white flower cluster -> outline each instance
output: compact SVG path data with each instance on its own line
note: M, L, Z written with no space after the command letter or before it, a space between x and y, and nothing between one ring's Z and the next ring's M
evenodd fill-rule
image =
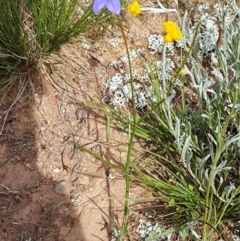
M149 76L151 76L152 72L156 72L158 80L161 82L163 67L165 70L165 78L167 82L172 78L172 73L176 67L175 63L179 63L179 58L175 57L175 61L173 61L171 57L175 54L174 50L175 48L172 42L166 45L167 49L167 56L163 64L163 60L157 60L146 64L142 76L134 69L132 74L134 82L133 84L134 88L133 93L134 91L135 106L137 109L142 110L148 105L149 101L156 101L154 97L154 89L152 86ZM110 66L114 67L118 72L108 79L103 85L108 92L110 96L110 104L116 107L120 108L124 106L128 102L132 100L132 94L130 82L131 77L130 76L127 56L122 56L119 60L111 62ZM153 34L148 37L148 48L151 54L162 53L164 44L163 37L162 35ZM130 50L130 57L131 63L141 55L141 50Z
M164 45L165 45L163 36L159 34L150 34L148 38L148 49L150 54L158 54L156 53L162 54L163 49ZM170 55L173 55L174 53L174 44L171 42L166 44L167 50ZM176 41L176 47L180 47L181 45L181 41Z
M121 108L127 103L132 100L132 93L130 81L131 77L129 71L128 61L127 56L122 56L119 60L111 62L110 66L114 67L118 72L111 77L107 79L106 83L102 84L108 92L111 97L109 103L115 107ZM132 73L132 77L134 81L133 85L135 90L133 90L135 101L135 107L140 110L144 108L148 103L149 99L152 94L152 87L146 70L144 74L140 75L137 71L133 70ZM132 64L138 57L142 50L130 50L130 59Z
M155 224L151 223L151 222L144 219L140 219L139 222L139 224L136 230L136 233L143 239L149 237L150 234L154 232L156 233L154 234L159 234L161 233L161 229L159 225L157 223ZM158 239L154 241L160 240L159 241L162 239Z
M116 36L115 37L109 38L108 39L109 44L114 47L117 47L121 42L120 38Z
M116 74L108 79L106 83L102 84L108 91L111 96L110 104L114 106L115 107L124 107L125 103L131 101L132 97L132 92L130 82L129 83L130 78L129 74L125 73L125 74L116 73ZM148 100L152 93L152 88L146 75L143 76L139 75L135 72L133 74L133 79L137 81L138 82L133 83L134 89L135 107L138 109L142 109L148 104Z
M149 53L151 54L162 53L163 48L164 44L164 40L162 35L157 34L153 34L148 37L148 45Z
M199 24L199 31L197 35L197 39L199 46L201 55L202 53L204 57L210 57L216 64L216 56L215 52L218 47L220 51L222 46L218 46L219 42L223 39L222 33L224 29L224 31L231 25L234 18L235 18L238 11L233 3L226 5L228 6L223 6L219 3L214 5L210 12L209 4L201 4L197 5L197 12L194 18L194 23L190 22L184 34L186 42L189 46L192 44L197 29Z
M172 232L169 232L169 234L163 235L162 236L158 238L154 238L161 234L163 232L164 232L158 223L153 223L148 220L142 219L140 219L139 222L139 224L136 230L136 233L140 236L141 240L145 240L146 238L153 241L170 241L172 236Z

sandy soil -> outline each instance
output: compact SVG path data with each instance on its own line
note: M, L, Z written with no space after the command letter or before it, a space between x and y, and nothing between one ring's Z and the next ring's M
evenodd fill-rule
M35 77L34 86L35 90L33 96L26 90L7 114L7 111L14 98L19 91L18 86L11 90L1 107L1 124L5 123L0 139L0 151L1 163L18 149L22 148L17 155L0 169L0 241L24 240L79 240L87 241L102 240L112 240L113 225L104 214L109 215L117 224L121 223L125 190L124 178L113 169L107 168L89 154L79 151L73 143L77 143L104 157L107 161L123 166L126 156L127 138L125 134L113 129L110 134L111 140L111 148L108 144L106 122L102 114L84 106L81 102L89 100L89 96L96 96L101 100L104 96L102 85L110 74L114 73L114 69L108 65L110 61L125 54L123 42L118 49L107 45L104 52L83 50L81 44L67 45L60 49L58 54L61 58L62 64L55 65L52 69L42 69L40 75ZM135 192L133 184L132 198L140 198L143 190ZM141 45L142 37L134 42L134 46ZM132 34L130 38L135 38L134 31L136 27L134 23ZM102 43L94 45L95 50ZM64 79L69 84L64 84ZM74 86L75 90L68 85Z

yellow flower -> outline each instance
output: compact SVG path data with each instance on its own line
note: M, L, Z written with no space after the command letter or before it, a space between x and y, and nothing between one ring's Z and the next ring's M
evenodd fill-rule
M169 43L173 41L172 35L170 34L166 34L164 37L164 41L165 43Z
M194 188L193 186L189 184L188 187L191 192L192 190L193 192Z
M186 68L182 68L180 72L182 74L180 75L185 75L187 73L187 69Z
M178 29L174 31L173 30L172 34L171 34L174 41L182 39L182 32Z
M135 16L139 15L141 13L140 4L136 1L134 1L134 2L128 5L127 9L129 13Z
M164 40L165 43L169 43L174 41L182 39L182 34L181 30L180 30L175 22L171 21L166 21L165 23L164 21L163 28L165 33Z
M167 34L169 34L176 30L177 28L178 30L178 27L176 23L172 21L166 21L165 23L164 21L163 29L164 27L164 32Z

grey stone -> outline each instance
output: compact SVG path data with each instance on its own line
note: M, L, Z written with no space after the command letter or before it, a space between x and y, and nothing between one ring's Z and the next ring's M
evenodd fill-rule
M66 182L67 181L62 180L64 181L61 181L55 185L54 189L57 194L62 195L68 195L70 194L70 190Z

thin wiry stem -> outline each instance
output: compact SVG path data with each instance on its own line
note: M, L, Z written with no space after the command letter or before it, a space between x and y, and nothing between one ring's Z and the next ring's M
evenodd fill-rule
M133 76L131 63L127 40L124 32L122 23L120 17L119 19L120 27L124 41L126 49L128 62L130 77L131 92L132 108L132 114L129 118L133 117L132 121L132 125L129 125L129 133L130 137L128 145L127 158L125 166L125 176L126 186L124 207L124 215L123 219L121 232L120 237L120 241L123 241L126 235L129 215L129 205L130 185L131 176L130 169L130 165L132 156L133 144L133 140L135 135L137 123L136 116L135 99L134 95L134 91Z

